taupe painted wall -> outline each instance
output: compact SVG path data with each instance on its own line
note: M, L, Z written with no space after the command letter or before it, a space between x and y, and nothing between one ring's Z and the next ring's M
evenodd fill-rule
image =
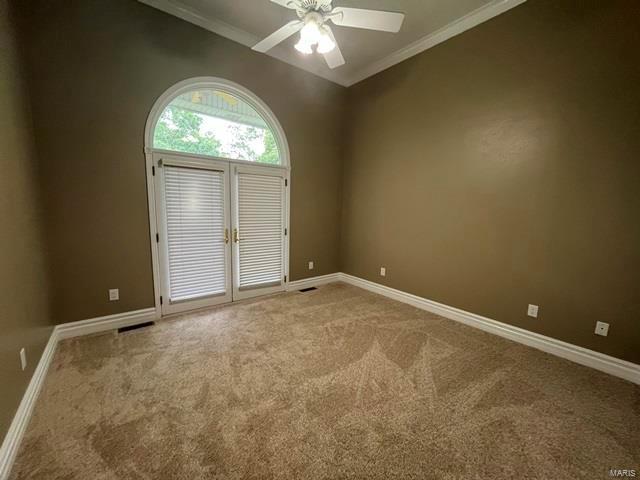
M472 312L631 361L640 362L640 2L633 0L530 0L523 5L365 81L349 89L350 139L345 158L342 264L346 272ZM593 335L596 320L612 324L608 338ZM526 317L527 303L540 305L539 319ZM388 267L386 279L377 274L381 265Z
M52 329L50 325L47 272L42 226L42 213L39 200L37 166L33 142L31 118L18 49L18 42L8 0L0 0L0 283L0 389L0 444L3 439L40 357ZM20 367L19 351L21 347L26 347L28 365L24 372Z
M640 227L637 221L640 141L638 3L633 0L532 1L347 90L131 0L45 1L22 2L32 105L47 211L47 246L52 256L53 319L59 323L147 307L153 305L151 265L142 145L144 124L155 99L170 85L189 77L213 74L241 83L266 101L281 121L289 139L293 165L292 190L291 279L342 270L541 333L638 362ZM613 324L608 339L593 336L593 325L598 318ZM529 302L541 305L540 319L531 321L524 313ZM121 301L108 302L107 289L120 287ZM376 274L382 264L389 270L384 280ZM305 269L308 259L317 262L313 273Z
M28 37L30 76L36 134L43 170L54 289L54 314L57 323L77 320L153 306L153 291L143 147L143 131L148 114L156 98L178 81L197 76L219 76L244 85L264 100L277 115L288 137L292 162L290 273L292 279L339 270L339 238L341 161L340 138L346 90L133 0L36 1L24 6L23 18ZM108 288L120 288L120 302L108 302ZM315 260L316 270L307 270L307 260Z

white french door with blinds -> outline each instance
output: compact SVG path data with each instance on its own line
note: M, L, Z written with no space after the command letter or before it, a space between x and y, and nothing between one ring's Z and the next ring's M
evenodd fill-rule
M221 160L203 159L171 154L154 154L156 205L158 232L157 238L160 269L162 314L171 314L284 290L286 281L287 199L287 173L285 169L232 163Z

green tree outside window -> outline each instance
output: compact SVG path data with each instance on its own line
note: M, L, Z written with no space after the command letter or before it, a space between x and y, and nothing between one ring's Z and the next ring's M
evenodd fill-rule
M169 106L163 113L158 122L155 130L154 139L154 145L156 148L179 152L219 156L221 144L212 133L202 134L200 130L203 120L200 116L190 111L175 107Z
M226 150L212 132L202 133L201 129L203 121L201 116L191 111L181 108L170 106L162 114L155 129L154 144L156 148L172 151L247 160L269 164L280 164L280 156L275 139L271 131L251 126L236 124L229 126L233 139ZM256 142L263 141L263 152L259 154L255 148Z

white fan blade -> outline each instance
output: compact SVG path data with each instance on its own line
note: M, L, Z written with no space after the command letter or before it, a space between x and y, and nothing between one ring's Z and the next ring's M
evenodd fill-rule
M328 32L331 38L335 45L335 48L330 52L323 55L329 67L333 69L345 64L345 61L332 30L329 26L325 24L324 26Z
M330 18L337 25L341 26L376 30L397 33L401 28L405 15L401 13L343 7L337 7L332 10Z
M304 23L299 20L295 20L288 23L254 46L252 50L264 53L277 45L295 33L302 29Z
M295 9L299 8L299 2L295 0L271 0L272 2L280 5L286 8Z

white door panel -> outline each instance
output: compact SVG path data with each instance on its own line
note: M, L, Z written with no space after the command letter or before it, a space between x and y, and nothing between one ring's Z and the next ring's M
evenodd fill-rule
M284 290L285 280L285 239L286 217L285 172L261 167L236 167L234 169L232 191L234 242L234 299L246 298Z
M228 166L225 162L210 162L200 165L191 160L172 157L161 159L158 177L160 203L158 207L160 228L161 274L163 281L162 308L163 314L178 312L231 301L231 254L229 246L229 223Z

